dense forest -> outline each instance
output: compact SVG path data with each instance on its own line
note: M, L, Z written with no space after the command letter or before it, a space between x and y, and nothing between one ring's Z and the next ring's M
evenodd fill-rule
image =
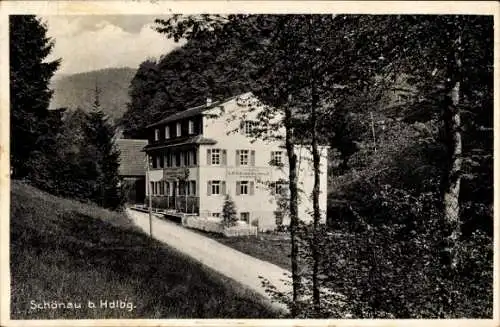
M100 97L101 90L95 85L91 102L86 108L79 108L68 112L66 108L48 109L53 92L50 88L50 81L59 66L61 59L47 63L46 59L53 49L54 41L47 37L47 27L38 17L30 15L10 16L9 22L10 42L10 95L11 136L10 138L11 178L26 181L39 188L61 196L75 198L81 201L93 202L107 208L118 209L124 204L124 191L118 175L119 153L114 143L115 127L104 113L101 106Z
M292 139L307 142L330 145L328 212L328 227L292 225L292 249L294 292L290 306L295 316L333 316L340 310L321 298L319 286L327 286L349 296L358 317L486 317L492 314L493 151L493 18L485 16L344 16L202 15L198 16L176 16L168 20L157 20L157 30L168 38L189 40L183 47L155 61L146 61L141 64L130 86L131 100L122 121L125 136L135 138L145 137L145 126L171 113L204 103L206 97L221 99L251 90L271 108L285 113L285 126ZM346 233L344 246L333 244L328 235L332 231ZM311 295L313 305L298 301L300 292ZM300 261L312 268L298 277ZM305 275L311 276L312 285L304 285ZM275 294L284 301L283 294Z

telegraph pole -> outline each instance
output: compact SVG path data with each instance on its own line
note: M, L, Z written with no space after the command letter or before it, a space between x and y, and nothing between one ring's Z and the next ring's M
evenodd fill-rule
M149 176L150 168L149 156L150 155L146 154L147 167L146 177L148 193L148 202L149 222L149 231L151 238L152 236L152 208L151 185Z

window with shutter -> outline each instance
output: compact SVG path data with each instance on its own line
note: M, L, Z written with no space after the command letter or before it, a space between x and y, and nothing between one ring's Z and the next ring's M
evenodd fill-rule
M255 150L252 150L250 156L250 164L251 166L255 166Z
M220 181L216 181L212 180L214 181L209 181L208 191L208 195L217 195L221 194L221 193L224 183Z
M207 149L207 165L211 165L211 149Z
M220 165L221 163L221 157L222 151L219 149L211 149L211 153L210 164L213 165Z
M252 181L251 180L249 184L250 186L249 195L254 195L254 182Z
M249 150L238 150L237 152L239 155L237 157L238 165L245 166L249 165L250 161L249 154Z
M238 150L236 150L235 161L235 166L239 166L240 160L240 151Z

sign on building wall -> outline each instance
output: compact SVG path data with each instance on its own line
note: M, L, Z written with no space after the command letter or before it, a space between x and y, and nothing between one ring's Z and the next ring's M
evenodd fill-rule
M163 170L163 178L164 180L181 179L187 179L189 176L189 169L185 168L168 168Z
M271 176L270 169L268 168L256 167L237 167L235 168L227 168L227 175L230 176L245 178L254 178L269 177Z

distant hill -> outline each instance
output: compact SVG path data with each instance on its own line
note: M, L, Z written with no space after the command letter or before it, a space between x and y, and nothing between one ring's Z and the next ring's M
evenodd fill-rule
M54 91L50 106L53 109L64 107L73 110L79 107L85 110L90 109L94 100L96 81L101 91L100 98L102 109L111 119L116 120L122 117L126 109L126 104L129 98L128 94L128 90L130 83L136 72L136 69L130 68L110 68L100 70L70 75L57 76L52 80L51 87Z

